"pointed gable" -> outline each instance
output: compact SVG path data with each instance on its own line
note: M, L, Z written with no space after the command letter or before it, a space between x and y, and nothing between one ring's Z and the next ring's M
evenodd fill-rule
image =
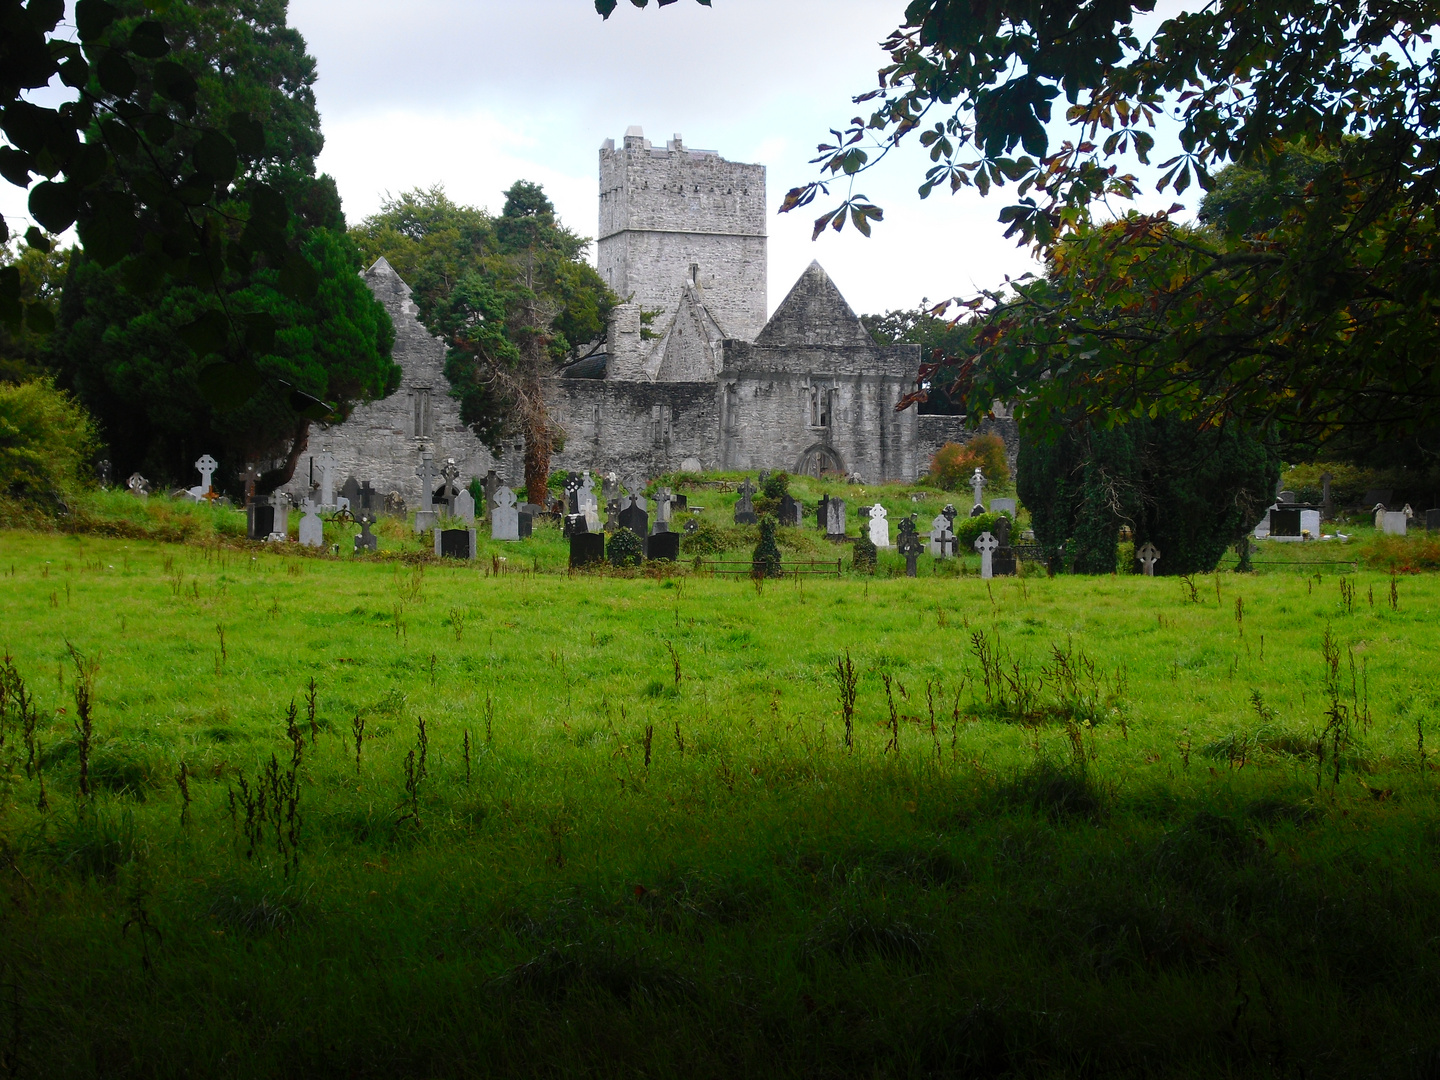
M874 340L819 263L813 260L756 339L756 347L809 346L858 347L876 348Z

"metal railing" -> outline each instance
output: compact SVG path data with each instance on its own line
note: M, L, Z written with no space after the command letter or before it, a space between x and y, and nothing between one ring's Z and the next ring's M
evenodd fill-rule
M840 577L842 570L842 560L838 559L832 562L816 560L781 562L782 577L819 576ZM699 572L707 572L714 576L750 577L753 573L753 562L749 560L741 561L706 560L697 559L693 565Z

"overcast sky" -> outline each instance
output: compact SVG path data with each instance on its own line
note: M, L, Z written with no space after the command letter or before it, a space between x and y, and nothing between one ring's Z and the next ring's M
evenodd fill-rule
M858 312L877 311L991 286L1034 265L996 226L1000 200L938 194L923 202L915 194L926 159L912 154L862 179L858 189L886 209L886 219L869 241L850 230L810 242L812 212L774 214L788 189L813 177L814 146L856 112L851 97L872 87L885 55L877 45L897 25L904 6L899 0L716 0L712 9L684 0L660 10L622 4L607 22L597 16L588 0L375 0L291 0L291 22L304 34L320 68L317 92L327 145L320 166L336 178L351 222L376 210L385 194L442 182L452 198L500 210L502 191L519 177L544 183L565 222L588 237L597 231L598 148L636 123L658 144L680 132L688 146L767 166L770 215L769 305L774 309L810 260L819 258Z
M810 241L814 210L775 214L787 190L814 177L815 145L858 111L850 98L875 86L876 70L887 58L878 45L900 22L904 0L715 0L711 9L689 0L639 11L624 0L607 22L596 15L590 0L293 0L289 16L318 62L317 94L326 144L319 166L336 178L351 223L377 211L385 195L442 183L453 199L500 211L503 191L519 178L542 182L567 225L589 237L598 229L598 147L636 124L658 145L679 132L689 147L715 150L730 160L762 163L768 168L769 304L773 311L811 259L819 259L858 312L875 312L987 289L1036 267L1028 252L1005 240L996 219L1007 191L982 199L974 189L919 200L916 191L928 161L917 144L858 180L857 190L885 208L886 218L868 241L850 229ZM0 183L0 208L17 234L27 225L24 191ZM1160 0L1154 22L1183 0ZM1164 207L1172 200L1150 195L1142 205Z

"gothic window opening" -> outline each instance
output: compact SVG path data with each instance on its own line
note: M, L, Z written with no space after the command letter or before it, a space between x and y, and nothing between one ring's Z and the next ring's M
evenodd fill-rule
M829 428L831 424L832 391L826 388L812 387L810 391L810 426L814 428Z
M426 438L433 437L434 431L434 420L431 396L431 387L417 387L412 392L414 409L413 422L413 429L415 438Z

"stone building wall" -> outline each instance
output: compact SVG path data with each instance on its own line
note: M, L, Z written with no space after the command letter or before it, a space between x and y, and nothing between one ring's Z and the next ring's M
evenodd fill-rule
M618 150L610 139L600 151L600 188L597 269L618 295L647 310L673 311L681 287L691 280L705 290L707 305L728 336L752 340L767 320L767 248L765 167L726 161L718 153L685 149L678 136L663 149L652 147L638 128L631 128Z
M660 383L595 380L551 379L544 384L548 409L565 432L564 450L552 458L552 470L576 471L584 469L616 472L623 477L635 475L652 476L679 470L690 457L709 469L720 467L714 438L718 427L716 385L713 381Z
M320 479L319 468L312 469L312 460L328 448L336 459L336 487L350 474L383 494L397 490L412 508L419 503L420 483L416 473L422 447L431 448L439 462L452 457L463 476L484 475L492 466L511 482L517 482L516 472L522 468L521 454L506 454L502 467L460 420L459 405L449 394L449 384L443 372L446 347L420 323L410 288L383 257L363 274L365 281L390 314L395 332L394 360L403 370L400 388L385 400L357 407L344 424L312 429L308 449L286 489L297 501L303 499Z

